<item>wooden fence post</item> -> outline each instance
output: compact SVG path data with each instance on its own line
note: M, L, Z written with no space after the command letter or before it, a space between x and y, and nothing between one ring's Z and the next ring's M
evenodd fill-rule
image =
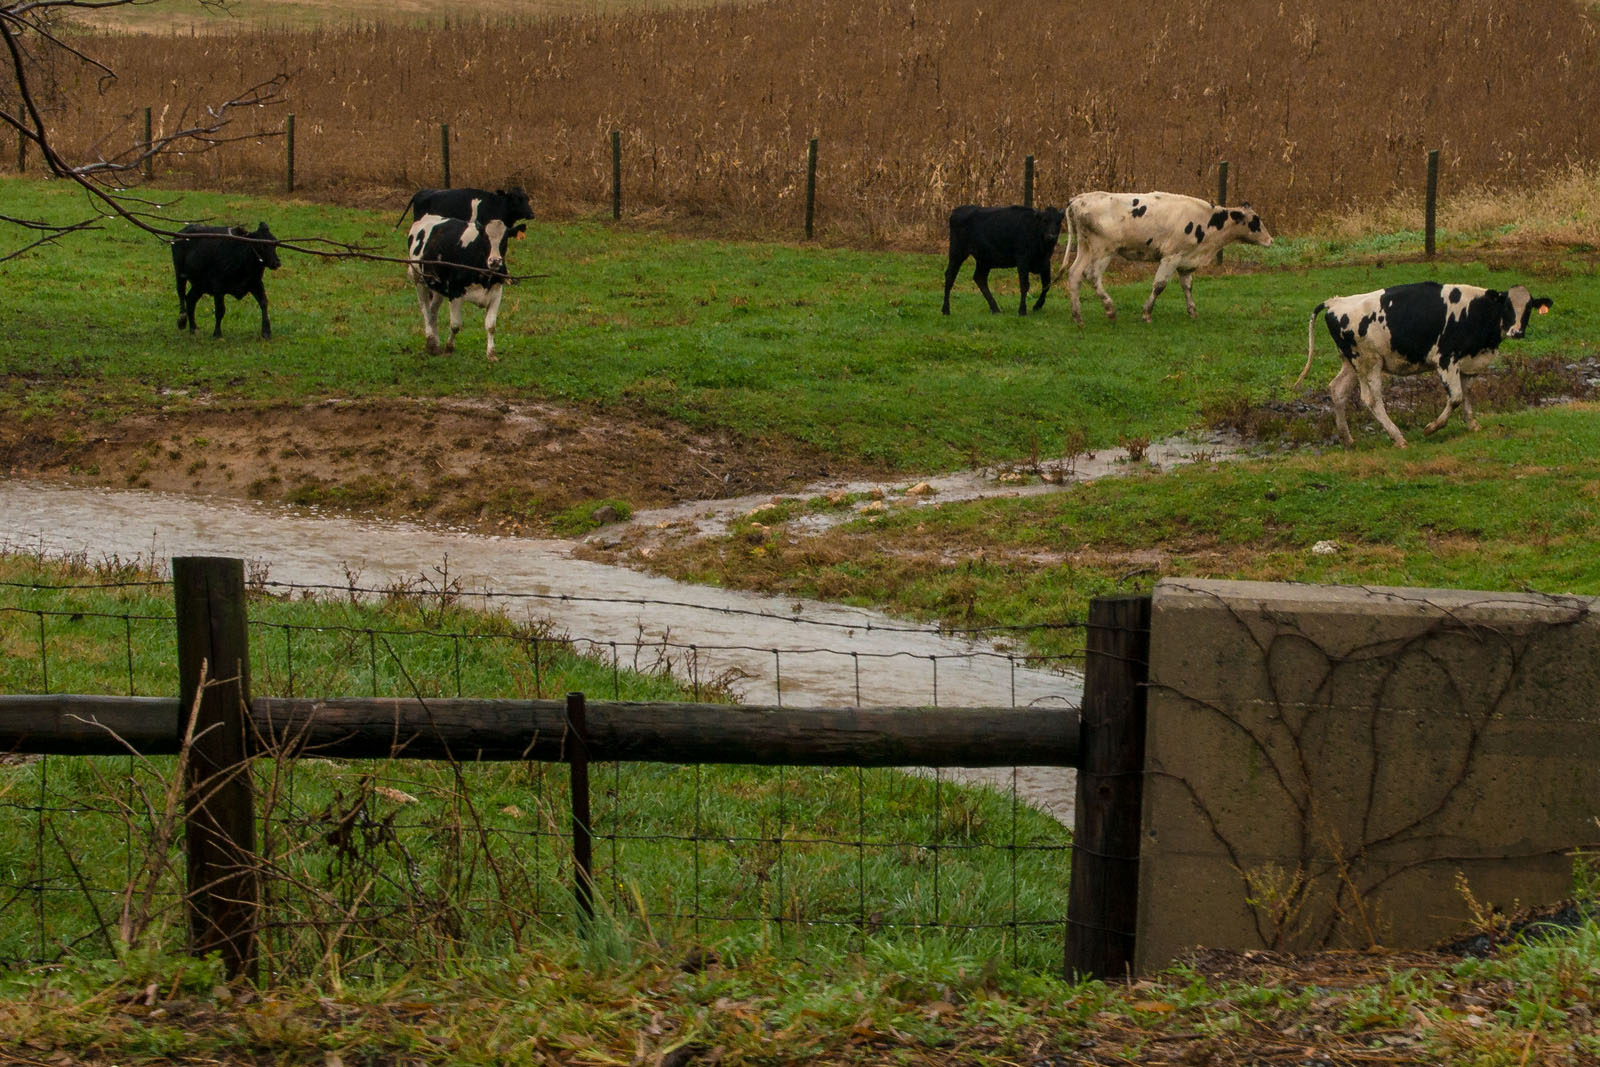
M813 237L814 208L815 204L816 172L818 149L818 139L814 137L809 140L808 148L804 230L805 238L809 240Z
M568 759L570 770L574 872L574 896L581 924L586 928L592 921L594 913L594 887L592 861L592 838L589 781L589 763L585 698L583 693L574 692L567 695Z
M251 741L248 731L249 671L243 560L217 557L179 557L172 560L180 676L179 737L194 737L185 768L185 822L188 882L187 901L193 954L201 956L218 951L229 977L255 977L258 888L252 787L248 759Z
M1427 157L1425 197L1425 256L1429 259L1434 258L1436 246L1435 235L1439 149L1429 150Z
M1024 176L1024 206L1031 209L1034 204L1035 158L1032 154L1025 157Z
M1068 979L1116 979L1128 976L1135 952L1148 665L1151 598L1146 594L1092 599L1088 618L1086 659L1064 970Z
M286 192L293 193L295 186L295 113L288 113L286 120Z
M441 123L440 129L443 178L443 188L451 188L450 141L448 123Z
M612 172L612 208L614 220L620 220L621 214L621 157L620 130L611 130Z

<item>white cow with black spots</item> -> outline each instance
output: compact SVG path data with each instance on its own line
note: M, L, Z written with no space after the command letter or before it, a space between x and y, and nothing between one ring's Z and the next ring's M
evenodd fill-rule
M1346 445L1355 444L1344 413L1351 391L1359 387L1361 400L1398 447L1406 447L1406 440L1385 411L1382 393L1382 374L1408 376L1432 369L1438 373L1448 395L1442 413L1424 428L1430 434L1442 427L1458 405L1470 430L1480 428L1469 402L1466 379L1483 371L1493 360L1503 339L1524 337L1532 311L1546 313L1552 305L1551 299L1535 297L1521 284L1505 291L1429 281L1391 286L1378 291L1329 299L1315 307L1308 322L1308 357L1296 384L1304 379L1313 361L1316 317L1321 313L1344 362L1329 386L1337 428Z
M451 353L461 325L461 303L463 298L485 309L484 327L487 337L487 360L496 361L494 334L505 281L505 254L508 237L525 228L521 222L512 227L498 217L479 224L475 203L471 221L425 214L412 225L408 234L408 277L415 285L423 319L428 354L440 352L437 324L438 306L447 300L450 305L450 335L442 350Z
M1198 268L1212 262L1226 245L1239 241L1270 247L1273 239L1249 203L1230 208L1185 195L1160 192L1125 194L1096 191L1075 196L1067 205L1067 237L1062 264L1065 269L1075 241L1079 250L1066 276L1074 321L1082 325L1079 289L1086 276L1102 300L1108 319L1116 320L1115 306L1102 281L1112 257L1158 263L1151 294L1143 308L1143 320L1150 323L1153 304L1176 272L1183 288L1189 317L1197 315L1192 293L1192 276Z

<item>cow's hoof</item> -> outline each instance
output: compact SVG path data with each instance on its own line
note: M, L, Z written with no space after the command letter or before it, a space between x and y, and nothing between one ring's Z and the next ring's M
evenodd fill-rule
M439 354L439 346L437 341L432 340L428 340L425 345L426 351L428 355L435 355Z

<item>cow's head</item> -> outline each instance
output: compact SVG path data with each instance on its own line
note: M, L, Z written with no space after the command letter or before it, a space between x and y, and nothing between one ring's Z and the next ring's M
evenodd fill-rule
M486 270L492 275L504 275L506 241L514 230L500 219L492 219L483 226L483 232L489 243L485 264Z
M1251 208L1250 203L1246 202L1228 210L1229 221L1235 225L1242 240L1265 247L1273 245L1273 239L1258 214Z
M1525 286L1517 285L1504 294L1501 315L1501 323L1502 333L1509 338L1520 338L1524 336L1531 314L1537 309L1541 314L1548 312L1553 302L1548 298L1535 298Z
M277 251L278 241L268 228L263 220L253 233L246 234L242 227L236 229L239 236L248 236L253 242L250 247L265 268L276 270L281 266Z
M508 190L496 190L497 194L505 199L508 221L515 222L534 218L529 198L522 186L515 186Z
M1057 243L1065 217L1064 210L1052 206L1035 210L1035 219L1038 226L1040 235L1046 247L1052 247Z

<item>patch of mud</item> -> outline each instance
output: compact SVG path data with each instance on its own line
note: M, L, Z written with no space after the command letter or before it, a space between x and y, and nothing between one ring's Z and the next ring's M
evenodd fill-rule
M784 488L822 478L856 476L865 472L788 442L747 440L727 433L700 431L666 420L612 415L543 404L500 401L382 399L254 408L222 408L185 398L170 408L100 424L84 411L0 425L0 471L76 485L145 489L314 507L339 513L449 525L483 532L533 536L588 527L588 509L609 499L647 508Z

